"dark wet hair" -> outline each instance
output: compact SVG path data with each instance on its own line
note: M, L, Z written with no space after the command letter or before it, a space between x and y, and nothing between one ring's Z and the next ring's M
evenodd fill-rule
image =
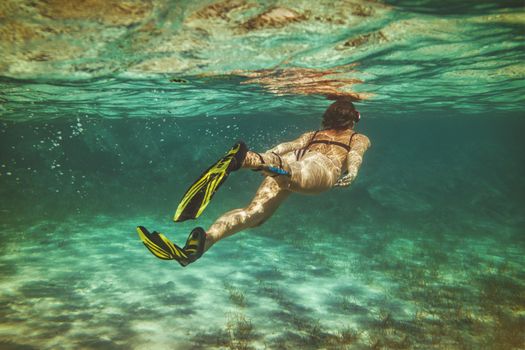
M323 116L322 127L326 129L342 129L352 127L354 123L358 122L360 117L359 112L355 108L352 102L348 99L338 99L328 107Z

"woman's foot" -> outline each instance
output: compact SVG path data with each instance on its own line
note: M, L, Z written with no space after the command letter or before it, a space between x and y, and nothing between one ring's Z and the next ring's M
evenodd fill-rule
M194 262L201 257L204 252L205 245L206 239L206 233L203 228L199 227L195 227L191 232L189 236L183 249L184 253L186 254L188 263Z

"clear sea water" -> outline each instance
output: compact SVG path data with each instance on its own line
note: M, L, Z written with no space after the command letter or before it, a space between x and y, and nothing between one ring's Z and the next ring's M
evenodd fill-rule
M525 183L524 179L525 11L522 1L484 1L460 3L455 1L321 2L250 1L78 2L77 8L58 1L43 3L5 1L0 7L0 40L3 53L0 62L0 349L525 349ZM331 103L322 92L340 94L358 93L364 99L356 104L364 118L357 128L373 141L355 183L348 189L335 189L317 196L292 195L265 225L226 238L188 268L154 258L141 243L134 229L138 224L157 230L182 245L193 226L207 227L225 211L247 205L261 181L261 175L247 171L232 174L199 220L175 224L170 220L186 187L239 138L259 152L320 126L322 112ZM278 8L294 20L250 21Z

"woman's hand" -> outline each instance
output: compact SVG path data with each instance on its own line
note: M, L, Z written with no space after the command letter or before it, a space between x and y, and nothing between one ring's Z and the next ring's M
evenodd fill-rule
M339 179L334 185L334 187L347 187L353 182L354 178L355 177L350 174L347 174Z

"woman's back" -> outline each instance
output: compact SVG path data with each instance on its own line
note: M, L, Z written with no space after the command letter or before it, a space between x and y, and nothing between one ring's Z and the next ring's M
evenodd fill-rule
M309 143L304 147L305 151L316 151L326 156L341 168L346 166L346 161L349 151L358 144L368 142L368 138L349 128L343 129L326 129L307 134L311 134Z

